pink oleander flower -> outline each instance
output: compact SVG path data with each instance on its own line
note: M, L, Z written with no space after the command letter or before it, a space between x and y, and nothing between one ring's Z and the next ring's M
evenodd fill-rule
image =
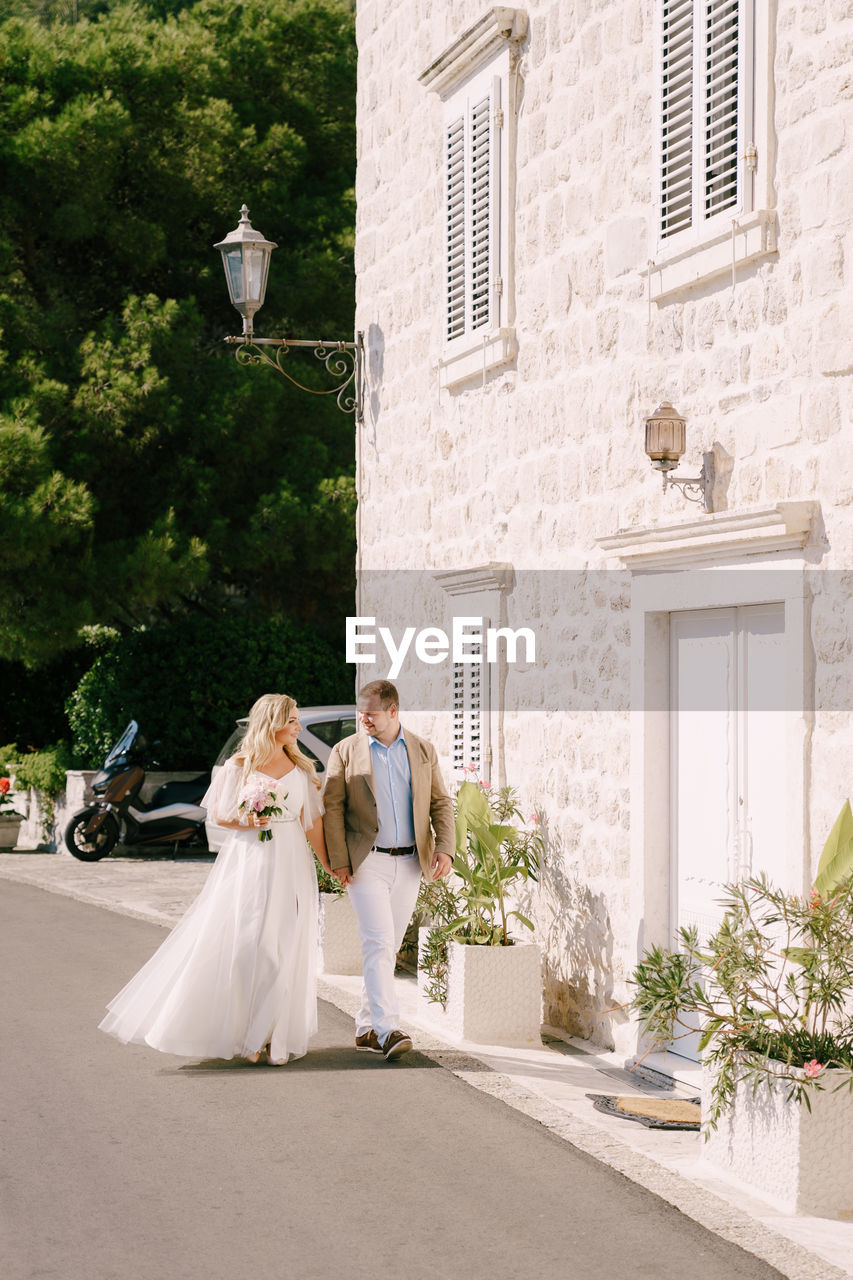
M815 889L813 888L810 892L808 900L808 909L813 912L820 905L821 899L820 893Z
M816 1059L812 1059L812 1060L804 1064L803 1069L805 1076L811 1079L816 1078L823 1069L823 1065L818 1063Z
M528 818L528 822L535 825L539 825L541 820L538 814L534 812L530 814Z

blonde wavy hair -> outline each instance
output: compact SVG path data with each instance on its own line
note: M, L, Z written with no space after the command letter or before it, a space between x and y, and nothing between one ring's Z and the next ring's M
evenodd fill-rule
M232 759L242 765L242 778L244 782L252 771L257 769L278 750L274 734L286 726L297 705L295 700L287 695L270 693L263 695L255 702L250 711L246 732ZM305 771L319 791L322 783L317 779L313 762L295 745L285 745L282 749L295 766Z

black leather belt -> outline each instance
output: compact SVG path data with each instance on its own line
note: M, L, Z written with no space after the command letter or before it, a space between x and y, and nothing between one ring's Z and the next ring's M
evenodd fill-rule
M417 850L415 845L387 848L373 846L376 851L388 854L391 856L406 856L414 854Z

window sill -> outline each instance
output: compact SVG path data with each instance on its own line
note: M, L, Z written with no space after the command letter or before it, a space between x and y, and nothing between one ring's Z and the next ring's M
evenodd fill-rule
M734 236L730 227L708 240L674 252L666 250L640 274L648 278L651 301L664 301L677 294L724 274L731 274L741 267L777 252L776 235L776 215L774 210L762 210L736 220Z
M440 389L449 389L478 378L483 381L489 373L512 362L517 354L517 348L514 329L502 328L477 336L472 336L471 341L456 340L461 345L448 348L438 362Z

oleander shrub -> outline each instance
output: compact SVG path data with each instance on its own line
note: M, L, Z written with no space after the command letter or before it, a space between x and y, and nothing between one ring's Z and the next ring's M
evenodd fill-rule
M66 704L76 757L95 768L132 718L150 742L157 741L156 758L164 770L209 769L238 717L246 715L255 699L265 692L289 693L302 706L353 701L354 677L341 652L318 636L312 628L249 612L212 618L196 615L167 624L135 631L116 641L82 678Z

